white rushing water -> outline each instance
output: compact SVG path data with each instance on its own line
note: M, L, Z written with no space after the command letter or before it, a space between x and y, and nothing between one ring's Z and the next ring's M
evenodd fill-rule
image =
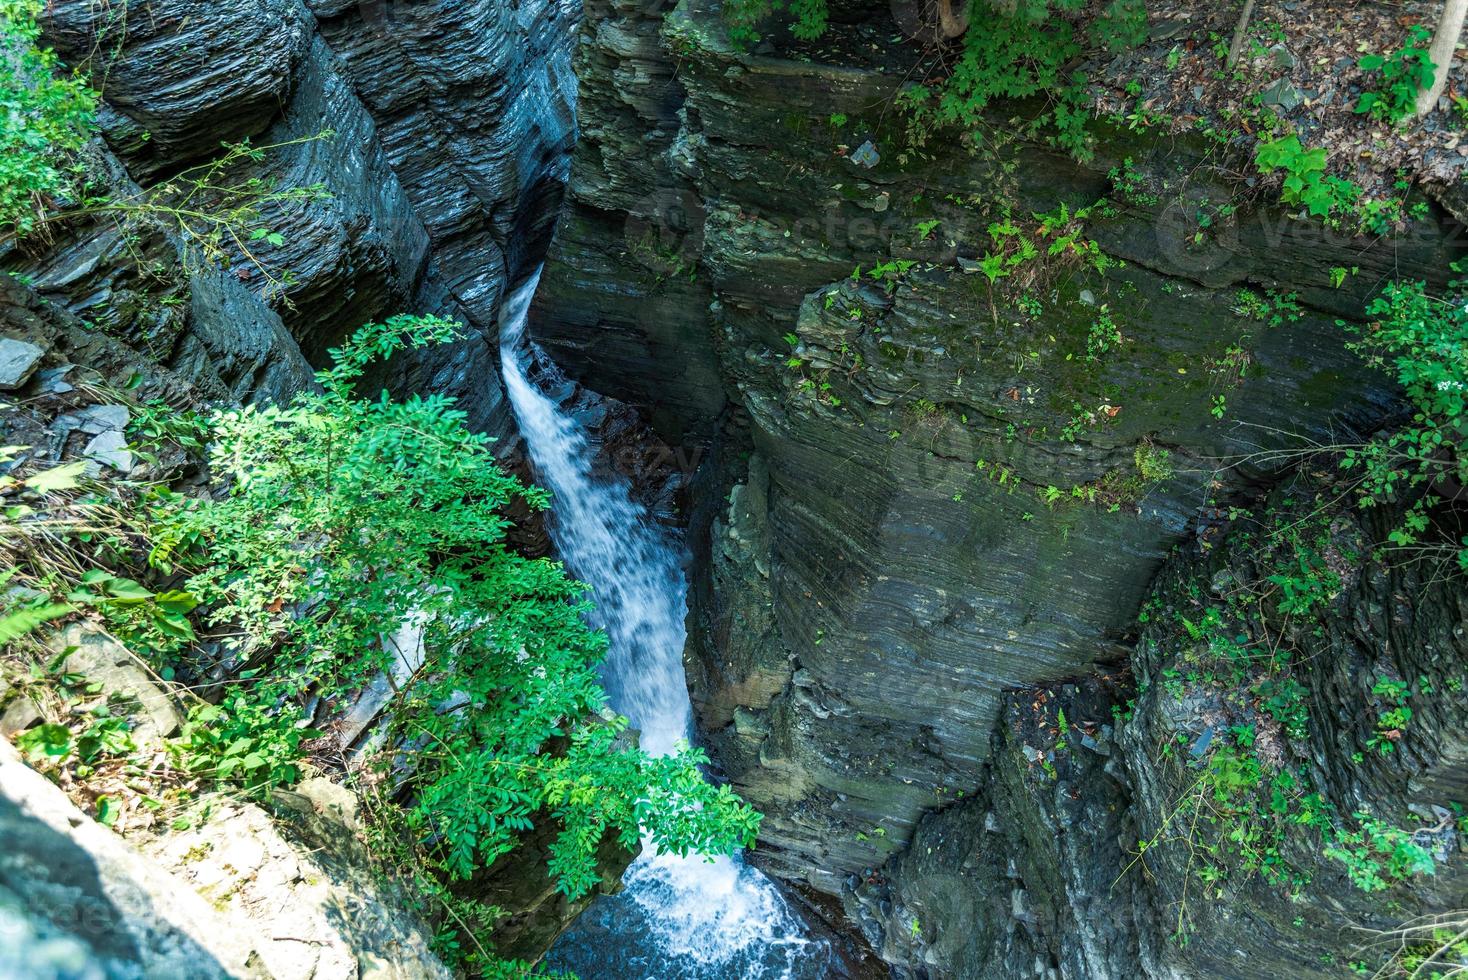
M528 380L530 356L524 325L539 278L539 271L506 301L501 318L501 357L504 382L540 485L553 493L550 534L572 575L592 585L596 624L607 632L610 647L602 678L613 708L630 719L647 751L664 755L692 734L692 715L682 664L685 637L686 585L675 548L633 497L626 479L594 477L596 447L577 423ZM552 968L576 971L583 980L651 980L733 978L811 978L827 976L826 943L805 938L803 927L769 880L737 856L715 860L659 854L646 845L642 856L628 869L622 894L598 900L558 942L547 961Z

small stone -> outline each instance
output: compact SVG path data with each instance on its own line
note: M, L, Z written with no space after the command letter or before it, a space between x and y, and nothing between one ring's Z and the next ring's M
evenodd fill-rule
M126 448L127 442L122 430L110 429L97 435L88 443L83 452L84 456L102 465L107 466L124 474L131 472L134 466L134 457Z
M1193 98L1199 100L1203 98L1205 91L1204 85L1194 85L1191 90Z
M73 385L63 379L76 366L72 364L66 364L58 367L39 371L36 377L39 383L41 394L62 394L69 393L75 390Z
M340 784L322 777L314 777L303 781L295 786L295 792L310 801L318 812L326 815L351 831L359 826L359 799L355 793Z
M872 141L868 140L860 145L850 158L852 162L869 169L875 166L880 161L880 155Z
M1221 596L1227 594L1232 588L1235 582L1235 577L1229 569L1225 568L1217 571L1210 579L1209 587L1212 594Z
M1089 734L1082 733L1080 741L1083 747L1102 756L1110 756L1110 751L1109 746L1092 738Z
M1094 306L1096 302L1095 294L1090 289L1082 289L1079 294L1079 300L1086 305Z
M159 686L137 658L108 634L81 626L70 626L50 642L54 650L68 652L64 664L66 670L80 674L97 683L110 695L123 695L137 702L133 739L140 744L171 735L181 727L183 717L171 698Z
M0 735L11 738L41 722L43 717L38 707L29 697L21 696L11 701L0 715Z
M76 412L63 415L57 419L57 426L66 430L79 430L85 433L95 435L110 431L123 431L129 420L129 414L127 408L121 405L90 405Z
M1163 40L1184 35L1189 32L1191 25L1186 17L1180 18L1169 18L1158 21L1152 28L1150 33L1153 40Z
M12 390L21 386L28 380L44 355L44 349L36 345L11 338L0 338L0 390Z
M1196 758L1202 758L1206 752L1214 736L1214 728L1209 725L1190 748L1189 753Z
M1269 52L1274 63L1279 69L1289 69L1294 67L1297 62L1295 57L1284 44L1278 43L1270 48Z
M1263 104L1276 106L1285 111L1293 110L1304 102L1304 95L1287 79L1282 77L1274 82L1259 95Z

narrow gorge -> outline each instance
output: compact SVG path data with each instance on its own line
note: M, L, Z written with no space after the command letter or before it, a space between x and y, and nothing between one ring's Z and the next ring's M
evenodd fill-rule
M1453 977L1468 971L1468 456L1468 57L1457 0L1401 3L971 0L7 0L0 194L0 584L0 977L575 976L590 979Z

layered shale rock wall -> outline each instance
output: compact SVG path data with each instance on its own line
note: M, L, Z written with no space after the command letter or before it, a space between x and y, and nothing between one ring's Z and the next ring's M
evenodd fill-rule
M510 281L538 265L555 216L575 130L570 52L577 9L569 0L538 0L516 6L456 0L418 4L396 0L250 0L224 5L173 0L144 6L62 2L48 5L44 34L68 64L85 66L103 97L101 165L115 193L153 190L220 156L223 142L280 147L226 175L233 181L259 178L279 188L321 185L328 196L307 207L279 207L264 217L282 244L254 243L252 261L235 248L225 269L190 258L188 236L164 224L144 232L120 230L115 215L65 224L50 241L10 251L5 266L28 276L40 293L221 394L237 397L280 396L300 387L333 345L362 323L402 312L433 312L457 317L469 327L464 342L398 363L394 381L403 388L456 395L479 427L504 435L512 428L496 382L497 306Z
M1231 502L1250 507L1285 468L1270 453L1370 432L1399 409L1394 388L1347 349L1337 320L1355 318L1389 277L1442 282L1458 248L1452 218L1433 209L1393 243L1376 245L1296 219L1251 193L1236 216L1197 238L1196 214L1239 197L1207 144L1100 125L1096 158L1083 165L1038 141L1016 140L991 155L969 155L952 139L904 152L900 67L860 66L892 31L885 5L865 5L872 27L837 58L737 52L708 0L666 5L590 0L577 59L582 127L566 206L532 322L532 334L585 384L642 407L665 440L683 446L695 489L686 511L696 566L688 667L703 734L736 788L765 813L757 861L787 882L841 899L902 976L1138 975L1255 975L1216 949L1174 956L1164 926L1183 872L1110 886L1169 801L1149 763L1152 709L1139 712L1125 763L1080 753L1064 777L1086 805L1017 783L1016 693L1127 670L1139 642L1138 612L1170 554L1197 538ZM992 286L978 266L1000 217L1076 211L1094 205L1081 233L1120 266L1042 256L1023 290ZM1239 291L1295 298L1277 325L1240 310ZM1128 159L1152 198L1118 193L1107 173ZM1406 767L1416 773L1459 753L1448 722L1425 735L1452 744ZM1387 779L1363 794L1399 807L1424 802ZM907 905L932 873L952 876L918 913ZM1290 935L1235 939L1241 957ZM1099 724L1122 694L1092 691ZM1360 270L1338 289L1331 267ZM1217 937L1253 928L1236 920Z

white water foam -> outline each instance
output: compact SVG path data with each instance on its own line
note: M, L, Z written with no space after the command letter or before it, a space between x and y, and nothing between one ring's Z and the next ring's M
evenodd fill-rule
M602 676L613 708L631 719L649 753L667 754L693 731L682 658L685 638L686 586L675 549L634 498L627 480L594 477L596 449L580 426L529 380L530 351L524 335L526 318L540 275L538 271L504 305L501 320L501 359L505 385L540 484L553 493L550 534L572 574L593 586L594 623L606 630L611 645ZM827 944L806 938L802 925L771 882L737 855L713 860L656 853L649 845L624 876L626 888L620 895L600 900L557 945L552 965L579 970L583 978L772 978L823 977Z

